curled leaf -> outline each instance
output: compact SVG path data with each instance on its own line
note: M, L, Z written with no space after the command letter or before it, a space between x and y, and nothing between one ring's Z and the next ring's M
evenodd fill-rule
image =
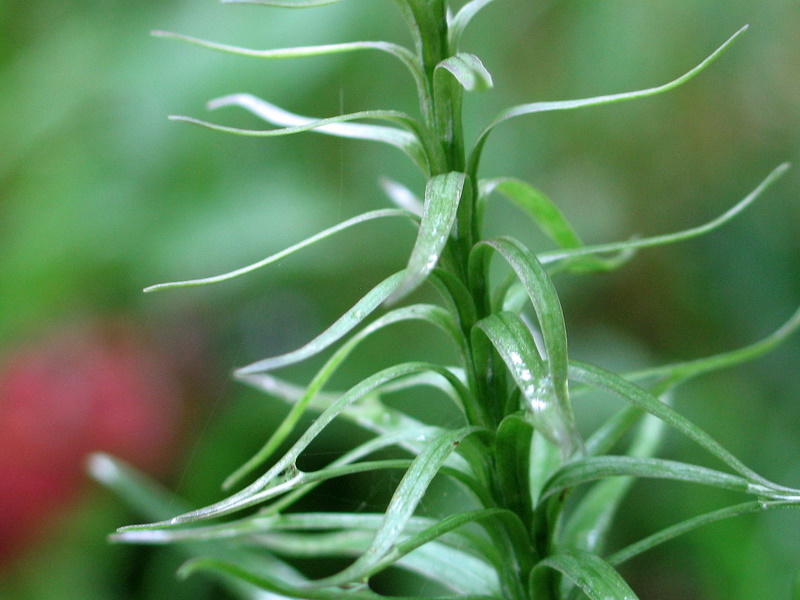
M361 223L376 219L388 217L405 217L415 220L414 216L406 211L395 209L383 209L362 214L327 229L279 252L252 264L220 275L197 279L158 284L145 288L143 292L150 292L159 290L203 285L225 281L256 270L260 268L276 262L298 251L339 232Z
M532 570L530 578L531 598L546 598L551 597L549 590L547 568L553 569L561 573L578 587L591 600L639 600L635 594L615 569L608 563L596 555L585 552L565 550L543 560Z
M557 411L566 429L562 432L567 436L557 440L563 452L574 451L582 448L582 444L575 428L569 397L567 378L568 364L566 328L559 298L553 285L543 266L532 252L519 242L511 238L501 237L494 240L480 242L474 249L470 259L470 280L474 282L486 281L486 272L490 249L498 252L509 264L525 288L534 308L542 335L548 379L545 389L551 390L558 407Z
M471 0L465 4L461 8L452 19L449 24L450 47L457 50L464 31L475 15L483 8L495 0Z
M771 185L789 169L790 163L783 163L774 169L758 186L739 202L720 216L702 225L675 233L611 243L539 253L538 258L544 264L550 264L559 261L566 261L594 254L601 254L617 252L630 252L642 248L658 246L679 242L701 236L714 230L731 220L749 206Z
M607 557L609 564L618 565L656 546L676 538L702 526L725 519L777 508L796 506L796 503L781 501L765 501L761 500L747 502L703 514L666 528L624 548Z
M750 482L743 477L707 468L681 462L645 457L615 456L596 456L576 460L565 465L552 476L541 493L544 498L581 484L609 477L630 476L641 478L656 478L683 481L745 493L751 492Z
M399 272L386 279L372 289L328 328L312 340L300 348L285 354L261 360L236 370L236 376L241 377L253 374L272 371L301 362L322 352L338 341L360 324L389 297L402 281L403 272Z
M419 373L434 372L448 380L455 386L461 386L460 382L447 370L433 364L416 362L397 365L383 370L365 379L339 398L315 420L285 454L265 473L252 483L238 492L212 505L177 516L167 521L141 526L131 526L120 531L144 528L155 528L181 525L191 522L219 517L256 505L293 489L303 481L303 475L296 470L295 463L300 455L320 433L348 405L359 400L392 381Z
M239 106L248 110L268 122L283 126L277 129L257 130L225 126L186 116L176 115L169 116L171 120L193 124L212 130L250 137L277 137L310 131L314 131L338 137L382 142L397 147L409 156L424 172L428 172L428 157L421 138L424 134L422 126L406 114L398 111L382 110L363 111L319 119L296 115L249 94L236 94L212 100L207 106L211 110L225 106ZM351 122L364 119L382 120L398 123L408 129L356 123Z
M699 444L749 481L773 489L781 488L763 478L745 465L703 430L650 393L633 383L621 377L599 367L585 363L574 362L570 364L570 377L578 381L607 390L636 406L652 414ZM789 488L783 488L790 492Z
M421 217L424 210L423 202L408 188L399 182L386 178L381 178L380 183L382 188L389 199L399 208Z
M670 82L659 86L631 92L599 96L585 99L547 102L538 102L520 105L507 110L494 119L484 130L480 135L471 154L467 171L470 175L475 176L480 162L482 152L489 135L497 125L514 118L525 115L555 111L569 110L593 106L597 106L652 96L671 90L686 82L702 71L718 58L748 27L744 26L699 64L685 74Z
M436 266L448 240L456 220L458 208L466 183L466 177L463 173L453 172L431 178L426 186L424 208L423 214L418 235L410 256L403 281L395 292L389 298L386 303L390 305L399 301L420 286Z
M556 394L551 373L538 353L531 333L518 316L512 313L496 313L485 318L477 323L476 327L486 335L502 358L521 393L524 411L536 429L561 449L563 458L568 457L581 447L580 437L575 427L571 412L565 412Z
M493 86L492 77L478 57L472 54L466 53L458 53L441 62L436 66L437 71L441 70L446 71L467 91L481 91L489 89Z
M335 575L315 582L315 586L323 587L348 584L368 577L385 564L381 561L391 552L417 507L433 478L447 458L467 435L474 432L476 428L469 427L458 430L443 432L435 439L430 441L421 454L415 459L398 486L386 510L383 522L369 548L352 565Z
M264 462L289 436L315 397L330 378L357 346L367 337L391 324L408 320L423 320L435 325L448 333L457 344L462 341L450 315L440 307L431 305L412 305L389 312L371 323L346 343L323 365L281 423L274 431L266 443L254 456L238 469L224 482L223 487L227 489ZM244 381L259 381L258 373L296 362L299 357L311 356L325 348L340 331L336 330L329 335L323 333L321 341L306 346L294 353L259 362L237 371L237 376ZM467 402L468 393L459 380L448 371L445 379L457 389L459 401L462 405ZM381 295L373 295L369 302L373 303ZM355 315L344 324L350 327ZM397 279L392 282L396 289ZM349 403L338 409L343 410ZM338 403L338 398L331 407Z

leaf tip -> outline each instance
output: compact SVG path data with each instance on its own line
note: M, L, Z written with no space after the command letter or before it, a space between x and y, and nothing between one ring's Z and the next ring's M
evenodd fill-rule
M180 287L180 282L171 282L169 283L165 283L153 284L142 289L143 293L150 293L158 291L165 289L168 289L176 287Z
M98 452L90 455L86 462L86 467L90 476L97 481L105 485L111 485L116 482L119 478L120 473L116 461L108 454Z

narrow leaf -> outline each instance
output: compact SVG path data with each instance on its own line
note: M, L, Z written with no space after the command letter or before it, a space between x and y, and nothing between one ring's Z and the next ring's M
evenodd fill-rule
M293 586L287 583L267 570L261 570L257 573L250 569L246 569L236 564L223 560L212 558L203 558L190 561L181 568L179 575L185 577L198 572L222 573L230 577L243 580L260 588L282 596L307 600L377 600L381 597L364 586L343 589L339 587L317 589L302 585ZM460 596L458 600L497 600L495 595L465 594ZM414 596L413 600L441 600L441 597ZM396 600L412 600L412 597L392 597Z
M753 360L774 349L800 328L800 309L798 309L781 327L765 338L757 342L735 350L677 364L667 365L626 374L625 378L631 381L657 381L660 389L672 388L700 375L730 367Z
M415 60L412 53L405 47L392 43L380 41L363 41L289 48L262 50L256 50L204 40L190 36L171 32L157 30L150 33L155 36L187 42L205 48L241 56L266 59L279 59L321 56L365 50L377 50L385 52L400 58L405 64L415 65Z
M504 506L511 508L523 521L528 527L531 522L533 511L533 505L530 493L530 463L532 440L534 431L529 421L516 414L512 414L504 418L497 430L496 439L496 464L497 476L500 486L500 492L505 498Z
M372 220L387 217L404 217L415 220L415 216L403 210L393 209L383 209L364 213L325 230L279 252L250 265L220 275L198 279L158 284L144 288L145 293L159 290L203 285L225 281L256 270L260 268L274 263L296 252L355 225Z
M522 395L525 413L536 429L560 448L565 459L580 447L581 442L570 413L564 413L555 391L552 375L538 354L533 338L527 327L518 316L512 313L496 313L478 322L475 327L486 335L505 363Z
M449 72L461 86L467 91L482 91L490 89L493 85L492 77L477 56L467 53L458 53L450 57L439 63L436 68Z
M427 173L429 168L428 160L422 139L423 128L416 121L405 115L391 111L367 111L354 119L370 118L383 119L397 122L404 126L407 130L386 126L351 122L353 115L342 115L343 119L335 118L321 120L294 114L253 95L240 93L218 98L208 103L209 111L228 106L237 106L245 109L268 123L285 128L271 131L283 131L289 134L307 130L342 138L381 142L397 147L411 158L423 172ZM377 114L373 117L366 117L369 112ZM328 124L320 124L325 120Z
M123 461L104 453L93 453L87 461L87 468L91 476L97 481L112 490L130 506L142 515L152 519L166 519L177 510L182 510L181 503L176 501L175 494L163 488L158 484L130 466Z
M697 516L662 530L622 549L607 557L607 561L613 565L618 565L656 546L676 538L702 526L725 519L776 508L796 506L796 502L772 501L761 501L752 501L721 509Z
M470 259L470 278L472 282L485 281L489 249L495 250L508 262L527 291L530 298L539 323L546 355L545 359L550 379L547 387L553 390L561 416L567 428L566 433L574 451L583 447L573 423L574 419L569 399L567 379L568 365L566 329L559 298L553 285L543 266L538 260L535 255L519 242L511 238L503 237L493 240L480 242L474 249ZM566 441L562 439L557 443L562 444ZM567 447L562 445L562 452Z
M415 573L445 586L457 594L501 594L495 569L479 558L438 542L420 538L419 534L413 538L403 541L383 562L388 564L376 567L376 572L388 566L398 567ZM295 534L270 533L258 537L259 545L281 556L306 558L357 557L365 551L374 537L374 531L343 530L331 533Z
M141 528L155 528L178 525L194 521L219 517L257 504L268 498L293 488L301 476L296 470L295 463L300 455L329 423L348 405L371 393L376 389L394 380L414 374L430 371L436 372L456 385L460 385L450 372L436 365L425 363L403 363L383 370L367 378L355 386L334 403L316 419L280 460L275 463L267 472L242 490L212 505L180 515L168 521L142 526L133 526L122 530Z
M408 262L405 278L398 288L385 303L390 305L396 303L416 289L427 277L435 267L448 240L456 218L458 206L466 183L466 176L462 173L453 172L448 174L436 176L430 179L426 187L424 210L418 236Z
M469 0L456 14L451 21L449 25L450 47L453 49L457 49L464 31L475 15L483 8L494 0Z
M512 108L499 115L481 134L472 152L469 163L468 172L472 177L476 175L483 148L492 130L498 125L508 120L525 115L554 111L568 110L586 107L603 105L623 101L649 97L671 90L690 80L717 59L747 28L745 25L716 50L698 65L680 77L663 85L638 91L616 94L599 96L587 99L533 103L520 105Z
M590 600L638 600L636 595L611 565L596 555L584 552L567 550L549 557L539 563L532 571L530 579L531 597L536 598L547 598L551 597L547 582L547 573L544 568L555 569L580 588Z
M557 261L570 260L592 254L602 254L616 252L628 252L642 248L664 245L683 241L709 233L734 218L757 199L765 190L788 170L790 163L783 163L776 168L751 192L742 200L722 215L703 225L675 233L631 240L569 249L544 252L538 255L540 261L544 264L549 264Z
M303 395L292 407L290 411L259 452L238 469L224 482L223 487L228 489L269 458L272 454L289 436L305 413L314 396L319 392L357 346L370 335L392 324L409 320L420 320L429 322L443 329L458 344L464 343L450 315L440 307L432 305L412 305L389 312L370 324L347 342L330 358L309 383ZM285 360L270 363L268 359L237 371L236 375L246 381L254 374L287 364ZM468 392L458 383L463 402ZM307 351L312 355L321 350L318 346ZM397 280L392 285L392 289L396 289ZM458 381L453 376L452 381Z
M177 115L170 116L170 120L185 122L201 126L212 130L250 137L277 137L309 131L314 131L338 137L382 142L397 147L409 156L424 172L428 172L427 154L418 133L423 127L407 115L397 111L379 110L363 111L326 118L318 119L296 115L249 94L236 94L216 99L207 104L210 110L226 106L238 106L248 110L265 121L279 125L287 124L276 129L260 130L245 129L221 125L190 117ZM409 130L405 130L394 127L352 123L364 119L382 120L399 123Z
M635 480L631 477L616 477L600 481L589 490L569 516L559 536L562 540L563 547L579 549L599 554L604 544L619 506ZM630 449L627 454L634 457L652 457L656 450L666 429L664 422L648 414L639 427Z
M298 349L285 354L261 360L236 370L236 375L240 377L256 373L273 371L305 360L322 352L341 339L359 325L386 300L398 286L404 274L399 272L386 279L372 289L328 328L308 343Z
M293 585L269 569L261 569L257 572L242 565L216 558L205 557L193 559L187 562L180 568L178 575L184 578L199 572L221 575L237 580L243 581L258 588L283 598L295 598L309 600L376 600L375 594L370 591L346 590L339 588L314 590L301 583Z
M485 201L487 197L496 191L501 193L521 210L528 215L541 230L545 234L561 248L577 248L583 246L582 241L553 201L543 193L526 182L513 178L499 178L480 181L480 198Z
M751 470L704 431L670 407L645 390L615 374L595 366L584 363L573 362L570 366L570 376L574 379L607 390L652 414L693 440L750 481L772 488L778 487Z
M412 191L402 184L393 180L386 178L381 178L380 184L386 195L397 207L420 217L422 216L424 209L424 204Z
M479 214L478 219L482 220L482 215L489 196L497 190L527 215L539 229L562 249L575 249L585 247L582 241L553 201L544 194L526 182L513 178L499 178L488 180L483 180L479 183L480 191L478 208ZM567 270L576 273L606 272L618 268L633 256L634 250L624 249L609 257L599 257L592 254L575 257L568 261L564 261L555 268L548 268L551 274Z
M337 574L315 582L315 586L345 585L359 580L372 573L373 568L390 552L403 532L408 521L412 516L432 480L438 472L447 458L467 435L474 432L475 428L469 427L453 431L442 432L435 440L431 440L422 453L415 459L398 486L386 510L384 520L372 543L365 553L350 566Z
M565 465L550 479L542 493L544 498L584 483L609 477L624 476L678 480L745 493L749 493L751 489L750 482L742 477L690 464L662 459L621 456L598 456L576 460Z
M347 419L371 432L381 435L406 431L418 431L425 427L436 429L408 416L404 413L383 403L380 398L382 393L424 385L438 388L451 396L456 395L451 386L439 378L432 377L427 374L421 374L393 382L383 388L379 388L372 394L365 396L360 402L346 406L340 413L340 417ZM301 401L306 393L306 388L291 384L270 375L260 374L241 378L245 382L270 395L293 405ZM341 397L344 393L324 392L317 392L308 404L312 410L323 412ZM422 447L421 441L413 437L398 445L413 454L418 454Z

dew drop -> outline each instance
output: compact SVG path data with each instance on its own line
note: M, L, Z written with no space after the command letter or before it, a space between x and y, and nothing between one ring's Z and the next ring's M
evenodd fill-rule
M433 253L429 255L427 262L425 266L425 270L432 270L435 266L438 260L438 256L434 253Z

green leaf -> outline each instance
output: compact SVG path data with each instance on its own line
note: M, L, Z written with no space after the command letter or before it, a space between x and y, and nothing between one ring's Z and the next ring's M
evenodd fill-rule
M507 110L494 119L480 135L471 154L467 171L472 177L476 175L483 148L490 134L497 125L514 118L525 115L555 111L569 110L586 107L603 105L653 96L673 89L688 81L703 70L718 58L747 28L745 25L716 50L698 65L680 77L664 85L632 92L599 96L585 99L547 102L539 102L520 105Z
M788 170L790 163L783 163L776 168L749 194L733 207L720 216L705 224L675 233L650 237L570 249L543 252L538 255L540 261L544 264L550 264L557 261L569 261L592 254L601 254L615 252L629 252L647 247L659 246L683 241L709 233L734 218L757 199L765 190Z
M491 76L477 57L471 54L461 53L449 57L436 64L433 74L433 99L435 128L447 160L447 165L452 169L463 171L465 162L462 119L463 90L478 91L492 88ZM465 214L462 218L464 226L472 226L471 219ZM464 209L471 215L471 204L464 204Z
M773 501L750 501L697 516L662 530L622 549L607 557L607 561L613 565L618 565L656 546L671 540L700 527L725 519L776 508L796 506L797 502Z
M430 279L433 287L438 291L451 313L457 315L460 327L462 331L468 332L477 320L477 312L474 301L463 281L456 275L443 269L435 268Z
M203 285L225 281L256 270L260 268L274 263L296 252L324 239L358 224L376 219L388 217L401 217L410 218L413 222L417 218L407 211L395 209L383 209L364 213L325 230L279 252L250 265L220 275L198 279L158 284L145 288L143 292L150 292L159 290Z
M466 181L466 176L462 173L453 172L431 178L426 186L424 210L418 236L409 259L404 280L387 301L387 306L396 303L420 286L435 267L444 249L454 225L458 208Z
M522 572L528 572L532 566L533 550L530 545L525 527L516 514L506 509L486 508L449 515L427 529L418 532L399 544L385 558L380 568L384 568L399 558L401 561L408 552L414 551L412 555L422 550L427 550L426 554L432 554L431 540L444 540L452 532L472 523L482 525L492 539L498 540L492 534L495 522L500 522L505 526L499 537L509 539L515 547L514 554L524 560L518 567ZM486 539L476 550L480 550L481 561L476 565L479 569L470 574L462 573L465 567L472 569L468 564L452 564L454 584L459 580L469 580L478 574L483 584L471 584L467 590L473 593L494 593L497 597L502 596L497 576L501 574L508 580L516 579L518 571L513 570L518 565L513 565ZM494 565L494 569L487 573L487 559Z
M607 454L642 418L647 412L637 406L627 405L609 418L588 437L585 444L587 455L598 455ZM573 393L573 400L577 397L578 393ZM583 391L591 388L583 388Z
M700 375L741 364L753 360L774 349L800 328L800 309L798 309L780 328L760 341L738 349L698 359L639 371L624 375L630 381L643 381L658 382L659 389L670 389Z
M208 108L212 110L226 106L237 106L244 108L267 122L279 125L277 129L255 130L225 126L186 116L178 115L169 116L170 120L193 124L217 131L250 137L277 137L310 131L331 135L336 137L377 141L396 147L406 153L424 173L429 173L428 154L424 139L425 135L423 126L404 113L396 111L382 110L363 111L319 119L296 115L249 94L235 94L216 99L208 103ZM381 120L400 123L406 130L393 127L354 123L350 122L364 119Z
M269 532L314 532L325 530L370 531L370 541L382 522L383 514L367 513L308 513L266 514L259 512L233 521L203 526L199 525L184 528L127 530L113 535L112 540L138 543L159 544L179 543L185 541L205 541L248 537ZM421 531L433 525L436 521L423 517L416 517L409 522L409 530Z
M309 600L377 600L378 596L370 591L334 589L322 590L309 589L302 583L297 583L293 585L271 569L261 569L257 572L253 569L246 568L240 563L235 563L216 558L204 557L190 560L183 565L178 572L179 577L185 578L199 572L206 572L217 576L222 575L237 581L242 581L273 594L277 594L279 598L295 598Z
M285 354L261 360L236 370L236 375L240 377L256 373L272 371L304 361L322 352L338 341L360 324L385 301L398 286L404 275L402 271L389 277L373 288L328 328L312 340L300 348Z
M635 594L614 568L601 558L593 554L576 551L566 550L547 558L539 563L531 573L530 580L531 598L547 598L551 597L548 585L549 580L546 568L553 569L561 573L581 589L590 600L638 600Z
M534 507L538 508L541 502L541 493L545 485L562 464L560 451L558 447L547 439L544 435L537 431L532 438L529 477L530 495Z
M112 541L122 541L135 543L164 544L218 540L246 540L252 542L255 537L290 532L296 534L310 534L321 532L363 533L367 538L367 545L373 540L384 519L384 513L293 513L281 514L260 512L231 522L184 528L130 530L111 536ZM466 522L483 522L494 518L511 522L516 516L503 509L485 509L468 513L462 513L440 520L417 516L409 519L404 533L411 536L397 546L409 551L423 539L429 540L436 539L436 546L440 548L444 546L457 550L463 556L467 555L480 558L497 558L495 549L486 537L466 528L458 528Z
M97 481L112 490L130 506L139 513L151 519L166 519L177 510L184 510L180 502L176 500L175 494L164 488L123 461L104 453L95 453L90 455L86 465L91 476Z
M384 177L380 179L380 184L387 197L399 208L421 217L424 211L424 204L415 194L404 185L396 181Z
M599 553L604 544L620 503L631 487L635 479L631 477L616 477L597 482L581 500L569 516L559 534L560 546ZM635 457L649 457L654 454L662 438L666 428L664 422L648 414L639 427L627 455ZM591 446L587 441L587 452ZM641 415L641 409L635 408Z
M353 564L337 574L314 582L316 586L325 587L335 585L346 585L374 574L374 570L394 547L432 481L447 458L466 436L476 431L472 426L452 431L443 432L435 439L430 441L421 454L415 459L398 486L386 510L384 520L369 548Z
M551 372L539 356L532 336L528 328L517 315L510 313L496 313L483 319L476 324L476 328L486 335L505 363L522 395L525 414L531 421L534 427L560 448L565 459L581 447L580 437L575 428L571 412L565 413L555 391Z
M678 480L745 493L751 493L752 489L748 480L742 477L690 464L661 459L623 456L599 456L579 459L562 466L547 483L541 496L545 498L587 482L618 476L626 476Z
M152 36L187 42L201 47L240 56L267 59L283 59L321 56L365 50L377 50L385 52L400 58L404 63L416 64L413 54L405 47L392 43L380 41L364 41L277 49L257 50L213 42L178 33L156 30L151 32Z
M462 36L464 31L475 15L483 8L494 0L470 0L458 11L449 24L449 29L450 47L454 50L458 48Z
M508 262L527 291L537 317L542 337L547 368L550 380L544 389L551 389L555 397L561 417L567 429L563 432L568 437L557 440L563 451L570 450L574 451L583 447L575 426L569 399L567 380L568 364L566 330L563 314L557 293L543 266L532 252L519 242L511 238L501 237L494 240L480 242L474 249L470 259L470 282L486 282L486 272L490 249L496 251ZM528 398L534 405L545 408L547 404L538 404L545 398ZM570 441L570 449L566 445L566 440ZM513 356L509 354L509 360L513 361Z
M302 585L290 585L266 569L257 573L227 561L211 558L202 558L190 561L181 568L178 574L184 577L199 572L221 573L233 578L240 579L267 591L283 596L307 600L379 600L384 597L373 592L365 586L350 587L345 589L337 587L322 589L317 589ZM497 600L496 596L473 594L459 595L459 600ZM442 597L427 597L423 596L405 597L394 596L392 600L438 600Z
M292 407L290 411L259 452L233 473L223 484L224 489L228 489L261 464L287 439L305 413L313 398L323 387L338 368L361 342L372 334L391 324L409 320L419 320L426 321L439 327L449 335L457 344L462 345L463 340L450 315L440 307L432 305L413 305L389 312L370 324L343 345L325 364L308 385L303 395ZM236 371L236 376L245 381L252 381L252 375L290 364L284 356L260 361L242 369ZM330 339L326 338L321 342L300 349L300 360L321 351L329 345ZM397 288L399 281L390 279L391 284L385 288L378 286L381 294L371 297L370 303ZM467 392L456 378L451 376L452 381L456 381L459 388L460 401L466 402ZM344 325L354 325L349 318ZM337 331L328 337L332 338L341 331ZM290 358L296 359L298 354Z
M481 559L435 541L425 541L424 544L405 540L385 560L388 566L400 567L443 585L458 594L474 593L492 595L501 595L496 571ZM271 532L258 538L259 544L268 550L282 556L305 558L356 557L364 553L374 536L374 532L348 529L331 533L299 534L284 534Z
M284 455L268 471L242 490L224 499L209 506L183 514L166 521L143 526L133 526L122 530L132 530L138 528L156 528L179 525L195 521L209 519L229 514L260 503L295 487L302 477L297 470L295 464L300 455L329 423L346 407L391 381L414 374L431 371L436 373L448 380L455 386L461 386L460 382L447 370L433 364L416 362L396 365L380 371L360 382L335 402L316 419Z
M360 471L350 471L345 467L381 450L394 446L402 446L406 442L413 441L420 445L418 450L412 454L417 455L421 452L428 440L436 438L441 433L441 429L423 425L413 429L409 428L386 433L362 443L330 463L322 469L313 474L315 479L299 483L292 492L261 509L261 514L277 514L289 508L323 482L328 479L365 470L375 470L379 468L398 468L406 466L405 461L392 465L385 462L381 467L380 460L373 463L375 469L364 467L366 461L355 466ZM467 464L466 470L470 470Z
M469 524L493 520L512 520L517 518L507 510L494 508L469 511L448 516L398 542L390 551L364 575L368 577L394 564L416 566L415 571L421 572L460 593L487 594L501 594L496 570L486 563L486 559L490 557L497 562L501 559L489 544L481 544L481 553L477 557L438 542L452 532Z
M425 146L425 130L419 123L407 116L393 111L365 111L354 119L373 118L397 121L408 130L385 126L351 122L357 113L321 120L294 114L253 95L240 93L221 97L211 101L207 104L209 111L228 106L237 106L250 112L266 122L284 128L269 131L279 133L273 135L284 135L305 131L312 131L341 138L381 142L395 147L403 151L425 174L430 172L429 158ZM268 131L258 135L272 135ZM373 117L366 113L376 113Z
M437 72L446 71L467 91L483 91L493 88L493 82L490 74L477 56L467 53L457 53L439 63L436 68Z
M381 394L423 385L437 387L455 399L456 393L443 379L426 374L420 374L392 382L386 386L377 389L357 403L346 406L339 415L371 432L381 435L406 431L417 431L425 427L436 429L408 416L404 413L386 405L381 400ZM294 404L301 401L306 393L306 388L291 384L269 375L243 376L243 381L268 394L290 404ZM321 412L327 409L345 393L319 392L314 394L308 405L311 409ZM420 441L412 437L397 445L414 454L418 454L423 446Z
M530 463L532 440L534 431L529 421L517 414L513 414L504 418L497 430L495 460L500 492L505 498L504 505L512 509L522 520L527 526L531 523L533 512L533 506L530 491Z
M776 486L762 477L747 467L703 430L662 402L645 390L615 374L595 366L584 363L573 362L570 366L570 376L574 379L607 390L652 414L693 440L749 480L770 487Z
M90 474L98 481L118 494L123 501L146 517L153 519L163 519L181 508L182 502L158 484L118 459L104 454L94 454L89 458L88 466ZM204 539L200 536L186 535L187 531L160 531L148 532L149 536L145 540L128 539L118 534L110 536L111 541L159 544L181 542L181 551L190 556L201 554L217 556L232 560L241 566L257 563L262 566L267 565L270 572L280 577L283 581L297 583L307 581L304 577L287 564L261 551L255 562L253 555L240 545L232 545L225 539L214 538L218 541L212 546L196 543ZM256 600L265 600L263 593L246 582L234 580L222 581L238 598ZM226 538L231 536L220 536Z
M497 178L489 180L482 180L479 184L480 192L478 209L480 222L488 197L495 191L499 192L527 215L541 231L561 248L568 249L583 248L584 244L554 202L543 193L526 182L513 178ZM583 273L602 272L616 269L633 255L633 250L623 249L615 256L605 258L589 255L573 258L559 265L560 269L549 268L551 273L561 270Z
M479 197L484 201L495 191L499 192L530 217L533 222L553 241L561 248L575 248L583 246L582 241L553 201L543 193L526 182L513 178L497 178L489 180L482 180L479 185L480 193Z

